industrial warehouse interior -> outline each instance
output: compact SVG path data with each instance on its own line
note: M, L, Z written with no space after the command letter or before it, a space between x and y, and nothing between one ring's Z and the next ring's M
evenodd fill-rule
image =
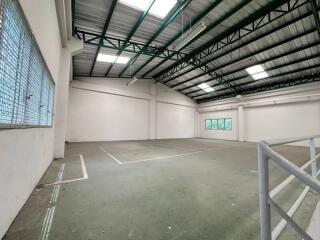
M5 240L271 240L320 240L320 29L320 0L0 0L0 239Z

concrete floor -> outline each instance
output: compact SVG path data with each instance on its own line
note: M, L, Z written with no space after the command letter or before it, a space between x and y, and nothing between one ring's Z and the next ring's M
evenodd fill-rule
M125 240L129 239L164 240L198 240L202 239L219 240L244 240L259 239L258 185L256 145L251 143L243 143L203 139L174 139L170 140L101 142L97 143L74 143L66 145L66 155L64 159L54 161L45 174L7 233L5 240L58 239L78 240L101 239ZM310 191L306 199L293 218L306 229L319 197ZM282 146L273 148L299 166L303 165L308 159L308 149L303 147ZM295 181L275 199L287 211L303 189L303 185ZM289 175L271 163L270 168L270 184L272 188ZM44 186L43 184L55 182L60 171L62 181L84 177L79 154L83 156L88 175L87 179L56 185ZM286 228L279 239L298 239L290 228ZM273 226L281 220L276 214L272 214ZM65 163L65 169L60 168Z

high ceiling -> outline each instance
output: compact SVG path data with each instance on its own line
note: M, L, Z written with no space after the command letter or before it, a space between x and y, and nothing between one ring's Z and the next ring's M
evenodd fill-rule
M166 17L162 19L123 4L115 0L73 0L73 23L74 35L85 42L85 47L82 53L74 57L74 77L108 77L141 78L154 79L199 102L204 102L302 84L320 80L319 72L320 62L320 40L319 3L314 0L180 0ZM207 23L207 28L185 47L178 52L173 49L191 32L202 22ZM126 56L130 58L129 64L115 64L96 61L98 53ZM255 80L244 70L249 67L258 64L262 65L269 77L263 79ZM204 82L213 87L215 91L208 93L197 86Z

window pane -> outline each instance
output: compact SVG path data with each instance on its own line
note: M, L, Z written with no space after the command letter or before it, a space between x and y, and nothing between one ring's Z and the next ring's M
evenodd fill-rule
M232 130L232 119L231 118L227 118L226 120L225 118L225 130Z
M220 130L224 130L225 128L225 123L224 119L218 119L218 129Z
M211 119L206 119L205 122L205 129L207 130L211 130Z
M51 126L52 122L54 95L54 83L36 42L21 9L19 1L3 0L0 3L0 127L4 128L36 126Z
M212 122L212 129L214 130L218 130L218 120L217 119L213 119Z

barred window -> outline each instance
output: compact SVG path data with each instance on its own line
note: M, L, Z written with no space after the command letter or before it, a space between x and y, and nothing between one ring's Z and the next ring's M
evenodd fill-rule
M17 0L1 0L0 3L0 128L50 127L52 126L53 107L54 99L54 83L50 73L25 17Z

